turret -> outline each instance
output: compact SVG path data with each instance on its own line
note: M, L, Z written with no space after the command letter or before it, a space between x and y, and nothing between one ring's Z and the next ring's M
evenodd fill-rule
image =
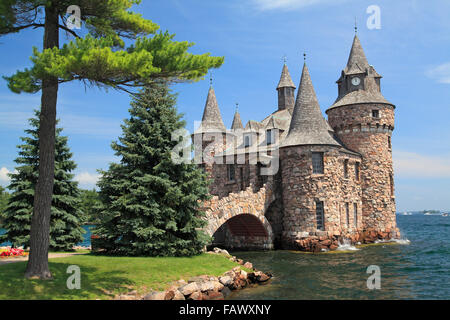
M291 111L293 110L295 101L295 90L296 88L293 82L286 64L284 64L283 67L279 83L277 87L278 95L278 110L282 110L287 109Z
M394 112L395 106L384 98L381 92L380 81L381 77L367 61L359 39L355 35L347 64L338 81L338 97L333 105L326 111L329 123L346 147L362 155L362 161L360 169L362 196L363 226L365 230L373 230L383 233L383 237L398 236L398 231L396 227L394 185L392 159L392 152L391 139L394 128Z
M195 161L203 167L207 172L211 173L213 163L214 155L223 151L226 147L226 128L223 122L213 86L211 84L209 90L204 109L202 120L199 127L197 128L192 136L194 141L194 147Z

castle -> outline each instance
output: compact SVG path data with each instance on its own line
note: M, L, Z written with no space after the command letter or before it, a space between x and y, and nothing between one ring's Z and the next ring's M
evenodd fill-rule
M323 117L305 61L296 98L295 93L296 88L289 73L288 67L284 64L277 88L278 96L278 109L260 122L251 120L244 127L237 109L231 128L227 130L222 120L214 89L210 87L201 123L193 135L196 159L211 179L210 192L213 198L204 203L203 209L207 212L208 225L205 230L214 238L214 244L226 247L245 249L270 248L284 248L311 251L333 250L345 239L353 243L366 243L400 237L396 222L391 136L394 129L394 114L395 106L382 96L380 84L381 77L368 62L356 33L347 63L337 80L338 94L336 101L326 111L328 121Z

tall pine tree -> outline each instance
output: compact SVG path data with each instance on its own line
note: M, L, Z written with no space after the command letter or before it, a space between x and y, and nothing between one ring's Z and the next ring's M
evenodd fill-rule
M199 210L199 200L204 200L208 198L207 180L205 174L193 164L175 164L171 158L171 152L178 143L170 138L173 132L185 126L185 122L180 120L182 116L177 113L175 95L171 93L166 83L157 83L142 90L133 100L129 111L131 116L122 127L123 135L111 145L121 159L119 164L111 164L108 171L103 171L99 183L101 200L104 204L101 223L95 232L99 235L98 245L110 254L138 256L187 256L199 254L209 238L199 230L205 223L203 219L204 213Z
M35 118L31 118L29 121L32 128L24 131L29 135L21 138L23 144L18 146L19 156L15 161L18 165L16 172L10 175L11 183L8 188L13 191L9 198L7 207L3 215L4 221L2 226L8 232L0 237L0 242L7 241L11 242L15 247L22 246L28 247L30 239L31 216L32 217L35 186L38 178L39 150L39 111L35 111ZM65 251L72 250L73 246L83 240L83 229L80 224L79 196L78 183L72 180L74 176L71 172L77 167L72 159L72 154L67 144L68 138L60 135L62 129L57 127L55 146L55 182L52 203L50 225L50 250Z

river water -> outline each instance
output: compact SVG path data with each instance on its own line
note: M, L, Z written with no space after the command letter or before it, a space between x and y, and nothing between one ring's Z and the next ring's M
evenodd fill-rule
M450 217L436 216L417 215L397 216L398 225L402 233L410 242L402 240L402 244L380 244L360 247L359 250L314 254L289 251L247 252L232 252L239 258L252 262L257 269L270 272L274 275L273 279L266 285L249 288L233 293L230 299L246 300L251 299L450 299ZM366 269L371 265L379 266L381 273L381 288L369 290L366 283L372 273L368 274Z

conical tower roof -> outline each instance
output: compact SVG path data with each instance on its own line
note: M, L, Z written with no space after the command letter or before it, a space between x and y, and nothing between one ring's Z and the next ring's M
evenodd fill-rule
M279 89L285 87L290 87L295 89L296 87L293 82L289 72L288 68L286 64L284 64L283 67L279 83L277 87L277 89Z
M226 128L223 122L220 112L216 97L215 92L212 85L209 90L205 106L201 124L199 128L195 132L203 132L207 131L211 132L216 131L226 131Z
M332 145L341 146L332 136L333 131L323 116L314 90L308 69L305 62L303 67L301 79L288 134L286 138L282 143L282 147L298 145Z
M244 129L241 119L240 115L237 109L236 108L236 112L235 112L231 128L233 130Z
M350 53L348 60L347 65L344 71L346 74L361 73L365 72L368 67L369 69L369 64L366 57L358 36L355 33L355 35Z

